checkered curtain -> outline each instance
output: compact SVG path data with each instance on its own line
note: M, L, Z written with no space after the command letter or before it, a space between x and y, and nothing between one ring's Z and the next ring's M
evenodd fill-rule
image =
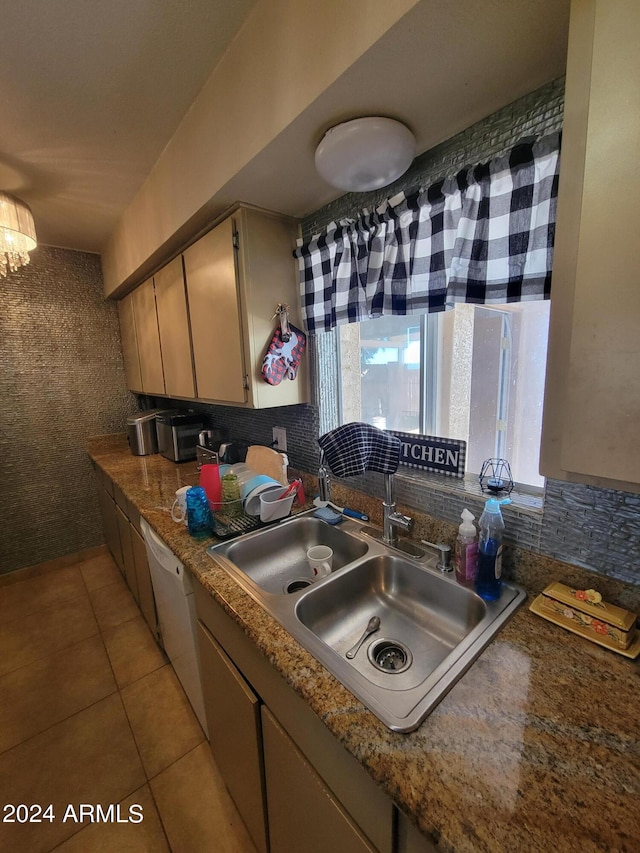
M470 167L429 187L393 197L371 213L366 210L356 219L331 223L325 232L305 243L300 240L294 254L299 263L301 295L306 327L310 333L329 330L339 325L391 314L401 315L448 310L457 302L489 304L549 298L555 227L560 141L558 133L530 142L519 143L509 153L486 164Z

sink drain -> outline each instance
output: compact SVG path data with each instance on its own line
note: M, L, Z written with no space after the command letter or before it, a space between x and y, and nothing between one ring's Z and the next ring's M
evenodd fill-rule
M299 591L311 585L312 584L312 580L308 578L298 578L290 581L285 584L284 589L285 594L291 594Z
M394 674L400 673L405 671L412 665L412 655L409 649L403 644L396 640L381 638L370 644L368 651L368 657L371 663L378 669L383 672Z

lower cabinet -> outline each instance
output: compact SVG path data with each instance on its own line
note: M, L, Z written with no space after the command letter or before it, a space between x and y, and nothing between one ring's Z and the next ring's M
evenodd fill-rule
M141 534L139 514L120 489L100 469L96 469L98 496L106 544L140 608L142 613L154 636L158 639L158 626L153 589L144 541Z
M364 836L326 785L269 710L262 706L262 728L266 784L268 795L268 821L271 853L289 853L294 850L316 853L335 851L342 853L375 853L375 849Z
M201 671L212 755L258 849L272 853L324 853L328 851L396 853L395 834L396 809L393 803L263 656L238 625L198 582L194 584L198 619Z
M200 621L198 628L201 676L211 750L228 789L258 850L266 853L268 846L266 833L264 775L260 737L260 701L220 646Z
M132 521L130 528L133 555L138 593L138 604L145 619L154 636L158 639L158 624L152 582L144 539Z
M124 575L128 585L137 603L139 603L138 586L133 552L131 526L129 519L122 510L120 506L116 506L116 515L120 538Z
M112 496L109 494L104 486L98 483L98 493L99 505L102 518L105 541L110 552L120 571L124 572L124 567L116 504Z

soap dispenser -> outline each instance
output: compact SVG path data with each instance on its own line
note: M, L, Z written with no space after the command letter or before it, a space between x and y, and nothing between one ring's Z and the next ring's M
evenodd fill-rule
M478 535L474 523L474 516L466 507L461 514L462 522L459 526L458 534L455 541L454 556L455 576L458 583L463 586L473 588L475 583L477 571Z

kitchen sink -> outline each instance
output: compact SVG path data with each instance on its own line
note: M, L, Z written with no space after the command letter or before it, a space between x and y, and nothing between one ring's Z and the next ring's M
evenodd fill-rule
M313 517L313 510L269 528L250 533L231 542L209 547L208 551L289 633L392 730L403 732L415 730L497 634L526 598L524 590L505 582L498 601L484 601L476 593L457 584L452 574L444 574L436 568L437 558L420 551L415 558L380 541L360 521L345 519L337 528ZM306 563L306 550L317 543L327 545L334 550L332 574L314 582ZM368 636L351 660L345 655L361 637L371 617L380 619L379 627Z
M371 681L388 689L405 690L423 682L482 621L487 615L487 604L473 592L455 584L444 583L441 577L424 570L421 566L394 555L381 554L362 562L350 571L334 577L332 582L317 586L296 603L296 616L302 623L341 657L354 645L372 616L380 618L380 628L367 640L350 664ZM385 655L382 667L375 657L381 638L386 641L378 653ZM394 642L401 651L395 653L396 667L391 652Z
M289 594L310 585L315 580L307 562L306 553L313 545L328 545L333 551L332 571L336 571L363 556L368 550L367 542L353 535L312 516L305 514L273 527L248 534L237 539L211 548L211 553L226 557L241 572L261 589L272 594Z

